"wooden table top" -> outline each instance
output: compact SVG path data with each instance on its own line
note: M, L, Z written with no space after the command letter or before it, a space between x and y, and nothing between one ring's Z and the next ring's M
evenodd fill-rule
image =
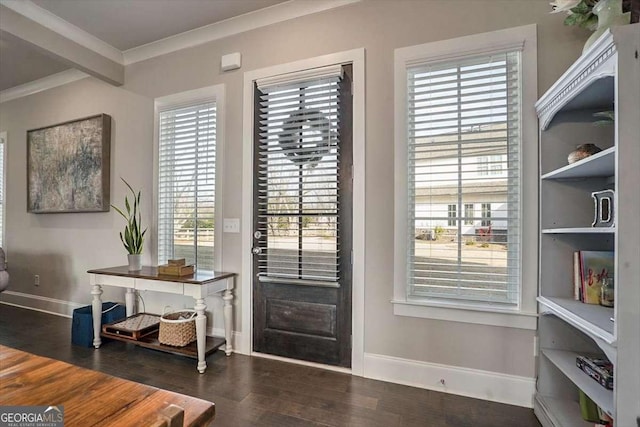
M235 276L235 273L212 271L196 271L193 275L183 276L162 275L158 273L158 268L151 266L143 266L140 271L129 271L128 266L123 266L112 267L88 270L87 272L91 274L99 274L153 280L157 280L182 283L198 284L202 285Z
M0 345L0 405L63 405L65 426L71 427L76 426L150 426L158 423L160 412L172 404L184 408L184 426L196 427L209 425L213 420L215 412L214 404L207 401L118 378L95 371L82 368L63 362L35 355Z

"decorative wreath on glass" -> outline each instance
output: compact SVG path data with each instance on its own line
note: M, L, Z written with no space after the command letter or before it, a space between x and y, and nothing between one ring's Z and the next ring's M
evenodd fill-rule
M319 109L302 107L283 120L282 130L277 136L278 143L285 156L292 162L298 165L307 165L314 168L324 156L330 153L332 147L336 146L338 134L332 123L331 117Z

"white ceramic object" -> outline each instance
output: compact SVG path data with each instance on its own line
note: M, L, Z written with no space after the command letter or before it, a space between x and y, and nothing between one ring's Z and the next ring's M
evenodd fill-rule
M592 12L598 16L598 24L597 28L591 36L587 40L583 49L583 54L587 51L592 44L608 29L613 26L629 24L631 16L630 12L624 13L622 11L622 0L600 0L593 8Z

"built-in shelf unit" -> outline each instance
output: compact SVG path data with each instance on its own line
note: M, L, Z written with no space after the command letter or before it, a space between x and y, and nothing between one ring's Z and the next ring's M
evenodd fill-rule
M608 30L540 99L536 105L539 118L540 140L540 178L539 327L538 379L534 410L544 427L573 427L594 426L580 417L579 389L615 420L616 427L640 426L640 367L640 23ZM573 253L577 251L614 251L615 308L610 308L574 300ZM605 389L576 366L577 355L590 355L608 359L614 366L614 390ZM594 203L591 192L614 189L614 225L610 227L593 227ZM567 155L584 142L595 144L603 150L572 164L567 164ZM609 125L595 126L594 112L615 111L615 121Z

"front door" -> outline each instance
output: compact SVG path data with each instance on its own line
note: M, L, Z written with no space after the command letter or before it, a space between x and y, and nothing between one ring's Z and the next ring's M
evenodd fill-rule
M345 367L351 367L351 316L352 166L352 118L351 69L350 65L317 70L312 78L299 77L295 80L258 83L255 90L254 130L253 343L254 351L291 358Z

